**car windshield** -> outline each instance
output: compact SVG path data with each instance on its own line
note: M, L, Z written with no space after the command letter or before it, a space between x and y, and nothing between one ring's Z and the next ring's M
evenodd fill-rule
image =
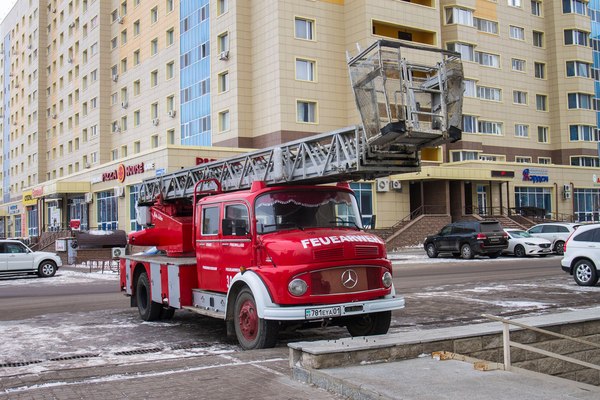
M481 228L481 232L489 233L492 232L500 232L503 230L502 229L501 225L497 222L493 222L489 223L485 222L480 223Z
M361 218L356 199L352 194L344 191L330 190L316 190L310 191L289 190L285 191L267 193L258 197L255 203L255 214L257 221L257 233L268 233L285 229L302 229L312 227L347 227L357 229L362 229Z
M531 238L532 236L532 235L525 231L508 231L509 235L514 238Z

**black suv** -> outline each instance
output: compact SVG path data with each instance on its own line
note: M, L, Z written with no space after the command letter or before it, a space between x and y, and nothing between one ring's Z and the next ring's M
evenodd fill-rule
M498 221L488 220L482 221L464 221L452 223L446 226L436 235L429 236L425 239L424 246L428 256L431 258L437 257L439 253L446 252L450 252L456 257L462 256L465 259L471 259L475 255L486 255L492 258L498 257L504 249L508 248L508 236L504 231L501 225Z

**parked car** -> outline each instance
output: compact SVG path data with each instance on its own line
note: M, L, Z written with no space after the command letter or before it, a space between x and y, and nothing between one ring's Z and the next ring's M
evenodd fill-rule
M565 243L565 250L563 259L561 261L561 266L564 271L572 275L576 283L581 286L594 286L598 282L599 276L598 266L600 265L600 223L580 226L568 239Z
M477 255L484 255L494 258L498 257L508 246L508 235L503 229L500 223L494 220L486 220L482 221L464 221L452 223L442 228L440 232L434 235L429 236L425 239L424 246L428 256L431 258L437 257L439 253L446 252L450 252L456 257L460 256L465 259L470 259Z
M508 248L503 252L507 254L513 254L517 257L521 257L537 255L544 257L547 255L552 253L552 243L548 240L542 238L534 237L526 231L518 229L505 229L505 232L509 235L508 244Z
M48 252L35 252L18 240L0 240L0 276L6 275L29 274L36 274L41 277L52 277L62 265L62 261L57 254Z
M532 236L546 239L552 242L552 250L559 255L563 255L564 251L563 248L565 242L568 238L580 225L575 223L566 223L555 222L551 223L544 223L533 226L527 232L531 234Z

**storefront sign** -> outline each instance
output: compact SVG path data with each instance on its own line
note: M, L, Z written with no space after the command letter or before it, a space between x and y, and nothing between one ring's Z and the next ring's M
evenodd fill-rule
M164 168L160 168L156 169L156 176L160 176L165 174L166 173L166 169Z
M19 206L15 204L13 204L8 206L8 214L20 214Z
M130 166L126 166L123 164L119 164L116 170L103 173L102 176L102 181L104 182L114 180L119 180L119 182L124 182L125 178L128 176L144 173L145 172L144 163L140 163Z
M595 174L593 174L592 177L592 181L594 185L595 186L596 186L600 185L600 176L599 176Z
M216 159L212 158L196 157L196 165L199 165L211 162L216 161Z
M494 177L510 178L514 178L515 174L514 171L509 171L501 170L503 171L492 170L491 172L491 176Z
M522 181L529 181L533 183L538 183L549 182L548 171L544 169L534 168L528 168L523 170L522 175Z
M22 203L24 207L34 206L37 205L37 199L34 199L33 196L32 191L25 191L24 190L23 195Z
M36 197L35 198L43 196L44 191L43 186L41 187L33 188L32 191L32 197Z
M79 230L81 226L81 220L79 219L71 219L69 223L70 228L73 230Z

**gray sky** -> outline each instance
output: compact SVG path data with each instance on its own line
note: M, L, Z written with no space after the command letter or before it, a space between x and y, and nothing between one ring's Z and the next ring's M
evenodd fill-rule
M2 21L12 8L14 4L15 4L17 0L0 0L0 22Z

